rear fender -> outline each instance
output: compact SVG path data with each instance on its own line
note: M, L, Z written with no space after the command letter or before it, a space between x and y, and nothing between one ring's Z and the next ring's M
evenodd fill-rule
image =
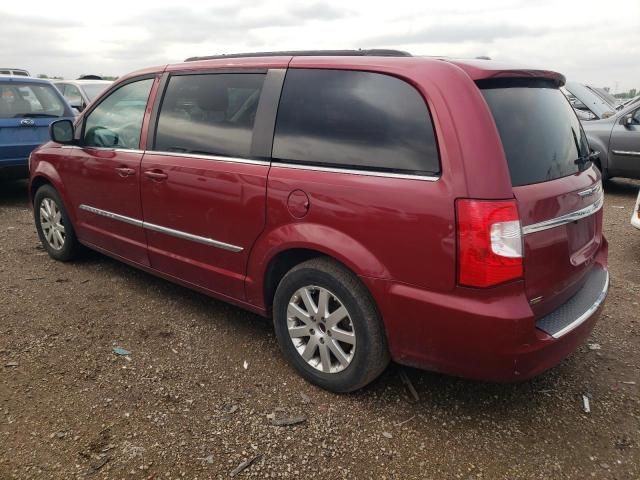
M279 253L292 249L303 249L312 250L331 257L342 263L357 275L378 278L389 278L389 273L385 266L367 249L357 241L341 232L324 225L316 224L301 223L282 225L263 233L258 239L252 250L249 258L245 288L247 299L250 303L265 308L264 293L264 285L265 277L269 264Z

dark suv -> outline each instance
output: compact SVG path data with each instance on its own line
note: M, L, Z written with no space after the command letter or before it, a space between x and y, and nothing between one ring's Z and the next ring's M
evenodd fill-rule
M290 52L210 57L138 71L118 80L76 120L53 123L52 140L32 156L30 189L38 234L51 257L65 261L73 258L81 244L178 283L273 318L277 338L286 358L305 378L332 391L353 391L376 378L390 361L482 380L509 381L531 377L556 364L578 347L592 329L608 288L607 245L602 233L603 194L598 170L592 166L589 148L577 117L559 89L565 77L551 71L516 69L485 60L471 61L412 57L397 51Z

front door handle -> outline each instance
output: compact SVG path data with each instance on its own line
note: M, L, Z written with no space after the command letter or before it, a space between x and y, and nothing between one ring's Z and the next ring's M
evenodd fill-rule
M153 180L158 181L166 180L169 176L161 170L157 169L152 169L154 170L145 170L144 175Z
M127 177L135 174L135 170L131 168L125 167L118 167L114 170L122 177Z

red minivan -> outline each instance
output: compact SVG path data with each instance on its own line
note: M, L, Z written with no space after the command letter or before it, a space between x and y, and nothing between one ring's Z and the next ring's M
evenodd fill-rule
M278 340L286 359L305 379L338 393L358 389L377 377L390 361L479 380L508 381L527 379L557 364L579 346L591 332L608 289L607 243L602 233L603 188L580 123L560 90L565 77L550 71L515 68L488 61L413 57L400 51L362 51L287 52L194 58L183 63L136 71L113 84L74 123L64 119L51 124L51 141L33 153L30 160L30 190L38 234L49 255L61 261L73 259L81 244L167 279L272 318Z

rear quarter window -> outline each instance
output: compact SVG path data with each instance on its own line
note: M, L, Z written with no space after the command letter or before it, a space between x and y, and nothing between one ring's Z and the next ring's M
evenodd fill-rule
M489 106L498 129L507 160L513 187L549 181L580 172L577 158L587 155L589 150L585 134L569 102L557 87L547 82L516 82L480 83L482 93Z
M430 114L425 101L415 88L401 79L384 74L356 71L308 69L289 69L286 75L278 111L273 148L274 161L340 168L414 174L433 175L440 172L437 144Z

